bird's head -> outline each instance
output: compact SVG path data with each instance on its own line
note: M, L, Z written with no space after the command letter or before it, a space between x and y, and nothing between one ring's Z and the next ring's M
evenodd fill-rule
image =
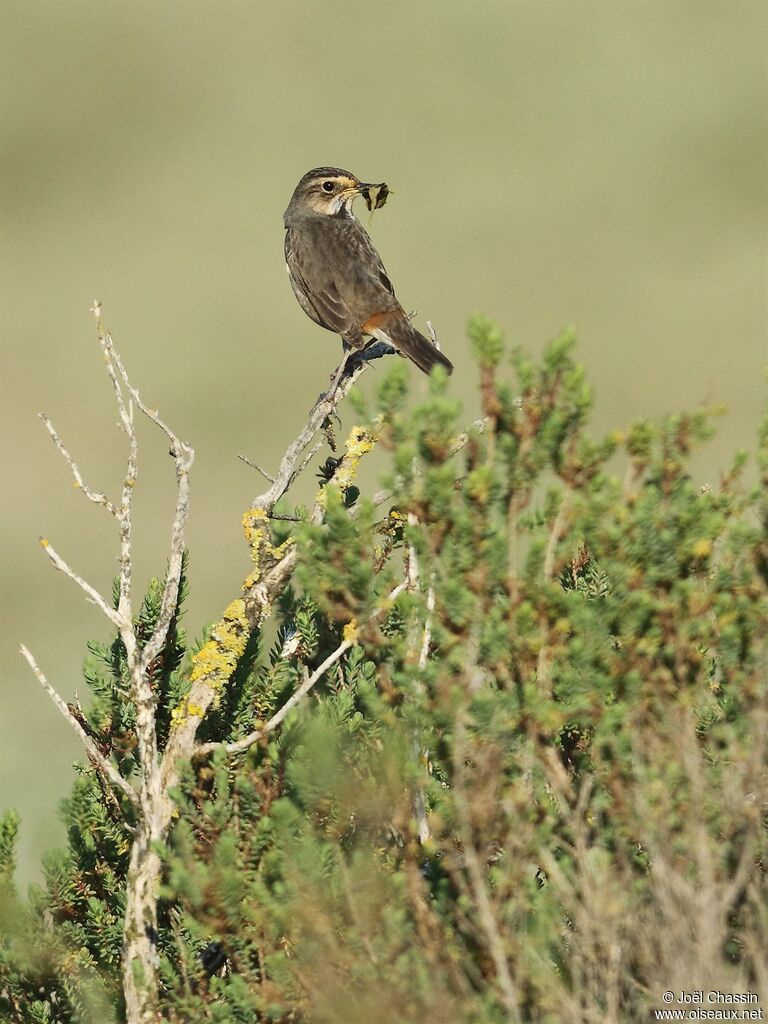
M294 217L309 214L334 216L350 211L353 200L359 195L382 186L362 182L350 172L339 168L321 167L310 170L302 177L295 189L286 213L286 221Z

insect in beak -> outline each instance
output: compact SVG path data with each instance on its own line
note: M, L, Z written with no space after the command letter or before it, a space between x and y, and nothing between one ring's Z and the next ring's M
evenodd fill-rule
M382 208L385 204L389 195L390 191L386 183L380 183L376 184L368 183L359 183L356 190L365 200L368 211Z

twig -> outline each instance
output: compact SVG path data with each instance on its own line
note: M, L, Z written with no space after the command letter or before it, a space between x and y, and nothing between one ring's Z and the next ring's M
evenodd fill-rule
M200 745L195 752L200 756L213 752L218 749L224 749L231 754L237 754L244 753L264 736L272 731L284 720L286 716L311 690L322 677L328 669L332 667L354 644L354 639L345 639L315 670L311 675L305 670L305 678L301 685L271 718L261 727L240 740L230 743L211 743Z
M543 566L543 574L546 581L551 582L554 575L556 547L565 530L570 509L572 492L569 487L563 494L551 529L546 548Z
M118 612L126 623L130 623L132 617L131 609L132 561L131 541L132 529L132 499L133 489L136 483L138 462L138 444L133 419L133 408L130 402L126 403L112 354L114 350L103 328L101 317L101 305L97 300L92 308L96 320L98 340L102 348L108 373L118 409L120 424L128 439L128 455L125 475L124 475L118 519L120 526L120 560Z
M435 329L432 323L428 320L426 324L431 340L434 346L441 352L441 346L438 339Z
M123 625L123 617L111 607L99 593L77 573L67 563L55 550L46 538L40 538L40 544L56 568L63 573L80 587L92 603L96 604L113 625L119 628Z
M277 472L269 489L256 497L252 503L252 507L271 512L277 502L285 493L299 474L306 466L308 461L303 458L304 453L323 424L332 414L367 366L367 361L358 365L347 375L340 380L337 387L330 392L321 394L310 411L306 424L284 454ZM269 474L263 474L269 480Z
M239 454L238 457L241 461L261 474L267 482L274 484L275 478L254 461L243 454Z
M295 475L297 478L302 473L322 446L326 438L321 438L321 440L315 443L303 459L297 469Z
M55 445L69 466L77 486L90 501L105 508L112 515L117 517L118 511L112 502L108 499L104 493L93 491L87 484L81 474L77 465L60 438L48 416L41 411L38 415L46 427Z
M548 538L543 565L543 575L546 582L551 582L554 576L555 564L555 558L557 546L565 531L570 510L572 491L568 487L563 495ZM537 660L536 678L540 690L545 694L551 694L552 649L547 637L545 637L540 647Z
M479 925L485 936L489 952L494 964L507 1017L511 1024L520 1024L521 1019L517 992L510 972L503 941L486 887L482 866L472 835L472 826L464 788L464 739L465 731L463 711L458 710L455 722L453 762L454 774L453 796L460 828L464 859L475 904L477 909Z
M432 616L434 612L435 604L434 576L428 588L426 601L427 613L425 620L422 641L422 645L419 658L419 668L422 672L426 666L431 641L432 623Z
M21 645L20 651L30 666L36 677L55 705L79 737L89 757L103 772L113 784L117 788L128 798L134 807L138 806L138 797L136 792L130 785L119 773L112 763L103 755L94 741L77 719L70 711L65 701L48 681L32 654L25 645Z
M168 565L164 587L160 613L153 634L143 647L139 670L142 675L163 647L177 603L185 543L184 534L189 508L189 474L194 458L194 450L190 445L180 440L173 431L162 419L157 411L149 408L142 400L138 391L131 383L121 357L114 347L111 335L102 329L100 318L97 317L99 338L108 361L113 378L112 365L116 367L125 386L139 410L165 434L171 445L171 452L175 461L177 482L177 501L172 526ZM132 469L135 482L135 465L137 448L132 415L126 425L130 440L129 475ZM124 494L125 516L130 518L130 494L134 484L128 480L129 485ZM127 536L130 541L130 529Z

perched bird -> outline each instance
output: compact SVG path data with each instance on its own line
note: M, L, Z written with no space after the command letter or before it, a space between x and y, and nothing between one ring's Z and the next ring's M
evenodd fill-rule
M438 363L451 373L453 366L434 344L412 326L398 300L382 262L369 236L352 212L353 199L362 194L370 202L370 193L387 187L362 182L347 170L322 166L309 171L299 181L284 215L286 264L293 291L306 314L319 325L341 336L346 354L336 378L340 378L347 357L354 351L361 351L374 339L388 343L427 373Z

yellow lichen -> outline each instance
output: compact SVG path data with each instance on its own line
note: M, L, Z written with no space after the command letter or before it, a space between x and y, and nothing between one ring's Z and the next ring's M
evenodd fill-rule
M249 633L249 623L246 615L245 602L241 599L237 599L228 606L222 618L211 630L211 639L193 656L190 680L192 684L203 678L211 691L219 692L231 676L247 644ZM190 717L204 718L205 707L191 701L187 694L171 712L171 717L175 724Z
M334 482L342 491L353 482L361 458L373 449L376 439L375 435L362 426L357 425L352 428L345 444L345 454L334 476Z
M211 638L194 657L191 678L192 683L203 677L207 677L211 686L218 690L231 675L246 646L248 635L248 623L245 610L245 602L238 598L227 607L222 618L212 629ZM202 710L189 706L187 710L190 715Z
M262 508L257 506L247 509L242 518L243 530L250 549L251 560L254 564L254 568L244 581L242 590L246 592L258 583L262 576L263 562L265 558L272 562L279 560L283 557L289 545L294 543L294 538L289 538L275 548L272 544L268 523L268 513Z
M358 637L357 622L354 618L344 626L342 634L344 642L351 643L356 643Z
M332 481L333 485L343 492L351 485L356 475L359 463L362 457L373 449L377 439L376 435L364 427L355 424L346 439L344 456L334 474ZM316 503L325 509L327 501L326 491L327 485L319 489L316 498Z
M268 544L269 536L266 511L259 506L248 508L242 518L242 523L245 537L250 549L250 556L255 567L244 586L252 586L261 578L261 561L264 548Z
M267 518L266 511L260 507L251 507L243 514L242 523L245 536L251 550L251 557L254 562L258 562L261 545L267 536Z
M275 548L271 548L271 554L278 560L282 558L286 553L288 548L295 542L295 538L289 537L281 544Z

